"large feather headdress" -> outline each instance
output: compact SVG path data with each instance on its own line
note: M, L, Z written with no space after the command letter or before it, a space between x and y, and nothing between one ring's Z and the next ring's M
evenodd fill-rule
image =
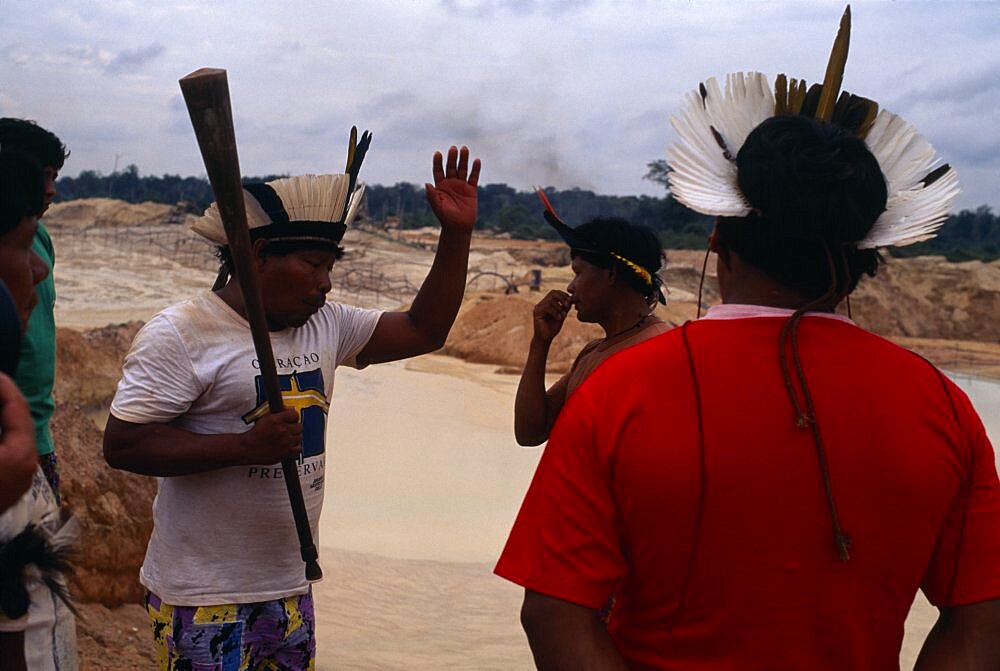
M274 241L310 241L339 243L358 212L364 192L364 184L358 185L357 181L361 166L372 139L370 132L364 131L359 142L356 126L351 131L348 149L347 165L344 174L305 175L245 185L243 193L251 239L264 238ZM224 246L228 244L217 204L213 202L201 217L192 223L191 229L214 243Z
M750 214L753 208L738 188L736 157L750 131L769 117L797 113L840 125L864 140L879 164L887 184L888 197L885 210L863 240L857 243L858 249L908 245L933 237L938 228L944 223L960 190L955 170L943 162L926 139L899 116L880 108L875 101L840 90L849 45L850 7L846 7L823 82L807 88L805 81L778 75L772 88L766 75L757 72L727 74L724 90L713 77L685 97L681 110L670 120L680 140L667 151L669 188L676 199L693 210L710 215L740 217Z

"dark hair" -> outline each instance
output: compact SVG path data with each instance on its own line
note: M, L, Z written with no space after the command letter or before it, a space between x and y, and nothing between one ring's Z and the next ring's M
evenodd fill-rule
M839 293L852 292L863 274L874 276L882 259L877 250L857 250L856 243L864 238L886 206L887 186L877 161L863 141L842 128L807 117L786 115L771 118L758 125L748 136L737 157L738 186L755 212L742 218L720 218L717 228L721 244L782 284L815 299L835 285ZM831 259L835 273L831 278Z
M340 260L344 254L344 249L337 244L332 242L287 240L270 242L263 246L261 256L284 256L297 252L319 250L333 252L336 260ZM233 269L232 260L228 246L217 246L215 253L221 266L231 273Z
M593 253L589 250L571 249L571 256L580 256L590 263L603 268L614 268L618 277L650 301L655 300L659 294L660 281L657 274L662 267L663 257L663 247L656 233L648 227L632 224L623 219L614 217L597 217L573 229L579 236L593 243L599 253ZM605 252L613 252L640 266L649 272L653 279L652 285L648 284L624 263Z
M38 215L42 212L44 197L44 174L42 168L32 156L4 145L0 150L0 235L16 228L26 216Z
M67 157L70 153L58 137L53 133L37 125L34 121L16 118L5 117L0 119L0 145L16 149L29 154L44 168L51 167L57 171L61 170Z

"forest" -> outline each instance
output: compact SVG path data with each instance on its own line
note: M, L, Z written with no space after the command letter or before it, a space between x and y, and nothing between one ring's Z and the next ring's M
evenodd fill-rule
M712 226L712 218L692 211L670 197L666 184L666 166L664 161L651 161L645 178L664 187L662 196L627 196L603 195L580 189L546 189L546 193L562 219L572 226L596 217L617 217L656 229L666 249L703 249ZM205 178L173 175L140 176L138 166L130 165L123 170L104 175L94 171L82 171L78 177L61 177L58 182L58 201L97 197L115 198L131 202L149 201L177 205L192 213L201 213L213 199L211 188ZM934 239L918 244L890 250L894 256L941 255L952 261L1000 259L1000 217L984 204L976 209L953 213ZM485 184L479 188L479 217L476 228L521 239L553 239L557 236L541 216L542 209L535 193L517 190L505 184ZM372 223L403 228L417 228L437 225L425 199L423 186L402 182L391 186L367 185L365 209ZM248 177L245 181L269 180L280 176Z

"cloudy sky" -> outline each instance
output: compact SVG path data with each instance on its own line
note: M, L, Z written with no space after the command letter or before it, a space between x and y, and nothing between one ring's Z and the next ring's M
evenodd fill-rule
M642 179L649 161L661 157L674 137L668 121L684 94L705 78L741 69L821 80L843 5L839 2L584 2L525 0L356 1L69 0L40 4L33 0L0 0L0 115L33 118L58 133L73 151L64 175L90 169L104 173L136 163L141 174L205 174L176 80L202 66L228 69L243 174L342 172L350 125L372 129L375 138L361 175L368 183L422 182L428 180L433 150L466 142L484 162L484 182L505 182L522 190L534 184L585 188L608 194L662 193L656 185ZM958 171L964 190L957 207L1000 206L1000 2L854 2L851 50L844 87L874 99L916 125Z

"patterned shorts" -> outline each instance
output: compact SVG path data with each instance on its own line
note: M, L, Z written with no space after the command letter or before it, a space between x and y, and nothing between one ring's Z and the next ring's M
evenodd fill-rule
M194 607L174 606L163 603L155 594L147 593L146 606L150 618L161 671L315 671L315 622L311 589L306 594L257 603Z
M46 478L55 497L56 505L60 504L61 500L60 493L60 480L58 462L55 451L44 455L39 455L39 463Z

